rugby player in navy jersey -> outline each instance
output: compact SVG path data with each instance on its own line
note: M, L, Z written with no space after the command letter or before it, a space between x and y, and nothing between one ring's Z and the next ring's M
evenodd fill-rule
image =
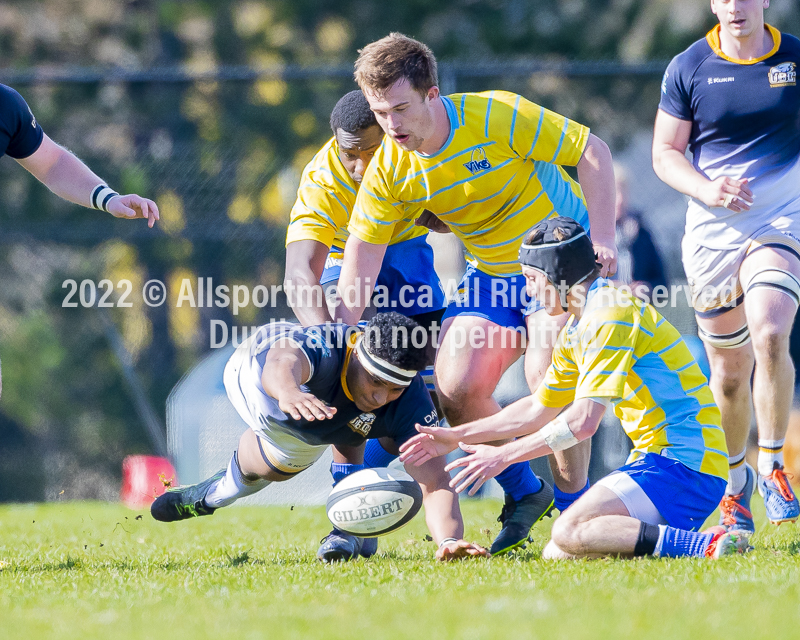
M273 483L288 480L312 465L330 445L356 446L368 439L379 439L385 449L396 454L401 444L416 435L415 424L438 424L437 415L419 372L426 366L426 346L415 346L414 332L425 332L412 320L394 312L377 314L363 329L334 323L305 327L287 322L264 325L246 342L237 349L225 368L224 381L229 399L250 428L243 435L228 467L199 484L167 491L150 506L154 519L167 522L207 515ZM487 556L487 550L463 540L463 523L457 499L442 461L433 461L420 467L410 466L406 469L421 485L428 529L439 548L435 557L444 560L467 556ZM363 539L339 532L352 543L349 549L341 546L338 558L329 553L319 558L327 561L352 559L364 554Z
M102 210L121 218L145 218L151 228L159 218L159 210L154 202L134 194L120 195L107 186L99 177L71 152L52 141L44 132L23 97L11 87L0 84L0 157L7 155L13 158L55 194L73 203Z
M285 289L289 303L301 324L309 326L332 321L323 291L335 290L341 268L343 246L347 239L347 224L364 172L384 135L362 92L355 90L344 95L336 104L331 114L330 123L334 136L320 150L304 169L287 230ZM421 374L429 391L435 395L433 379L434 341L444 310L444 294L434 266L433 248L426 242L427 226L443 231L448 229L437 218L420 207L409 207L404 223L397 225L376 285L386 293L382 302L377 297L367 318L381 310L397 309L427 329L429 365ZM332 452L331 475L335 483L364 468L386 467L395 457L384 450L376 439L363 446L351 447L334 446ZM342 556L340 547L351 548L354 542L334 531L323 539L317 556ZM362 555L369 555L377 549L378 538L366 539L361 550Z
M794 390L794 370L789 353L789 336L800 299L800 89L797 85L797 66L800 61L800 40L765 24L764 12L769 0L711 0L711 9L720 22L706 36L673 59L664 76L653 142L653 168L663 181L690 197L682 246L684 267L693 292L693 304L711 367L711 387L721 413L729 450L730 480L721 505L721 527L754 530L750 501L755 484L764 498L768 519L775 524L798 519L800 507L784 472L782 452ZM759 437L758 474L744 461L753 403ZM690 162L684 154L687 145L694 156Z

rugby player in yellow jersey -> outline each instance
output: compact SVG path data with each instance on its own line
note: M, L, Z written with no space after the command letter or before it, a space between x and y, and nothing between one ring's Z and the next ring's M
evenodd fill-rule
M553 315L567 311L571 316L559 336L547 374L534 396L522 399L490 417L449 429L417 427L421 434L403 444L401 458L407 464L422 463L460 447L470 455L448 465L448 471L463 467L450 484L460 492L472 486L470 493L512 464L570 448L595 433L609 402L634 444L627 464L596 483L553 525L552 538L543 555L550 558L617 556L718 556L747 551L750 532L739 530L696 533L716 507L725 490L728 476L727 451L719 413L706 379L677 331L654 308L602 278L591 243L583 227L570 218L557 217L538 223L525 238L518 256L529 288ZM519 438L502 446L481 445L509 438Z
M339 274L343 248L348 235L347 224L365 169L384 136L362 92L356 89L344 95L331 112L330 123L334 137L326 143L305 168L287 230L285 286L289 303L302 325L312 326L332 321L322 288L335 287ZM396 225L377 283L379 288L369 312L397 310L412 318L431 335L438 330L444 310L444 295L434 268L432 248L426 242L427 229L415 222L424 215L422 207L409 206L402 222ZM334 445L331 474L335 483L361 469L387 466L396 456L385 451L376 438L358 446ZM324 562L370 556L377 552L377 538L360 539L335 529L322 542L317 555ZM433 369L428 366L422 376L429 391L433 391ZM432 340L428 339L429 365L433 362Z
M385 136L361 91L355 90L343 95L331 112L330 125L334 135L305 167L287 229L285 287L290 305L301 323L309 326L333 320L321 290L335 284L339 277L343 249L348 236L347 226L366 167ZM433 251L426 241L427 228L416 223L421 217L433 224L436 220L417 205L406 208L401 222L395 226L390 242L389 254L377 279L377 286L382 288L372 301L370 315L379 310L397 310L430 330L431 323L440 321L444 306L444 296L433 265ZM437 225L436 230L446 230L445 225Z
M465 244L471 261L456 298L447 307L435 370L437 393L446 418L453 426L494 414L500 409L492 395L503 373L525 352L528 384L535 388L548 365L555 333L567 317L550 320L526 294L516 255L519 242L533 223L560 213L589 224L604 275L615 270L614 180L611 156L607 146L585 127L508 92L440 96L435 59L428 46L400 34L392 34L365 47L356 63L356 78L386 136L367 170L351 217L339 288L343 297L337 314L352 324L361 316L368 281L373 283L395 226L403 219L403 207L417 203L439 217ZM490 549L496 555L524 543L530 529L553 506L553 489L534 476L527 465L514 465L497 478L507 496L501 518L503 528ZM562 511L587 488L588 442L550 462L556 479L555 505ZM580 186L568 177L562 166L576 166ZM551 328L552 337L537 334L538 323ZM361 290L361 305L351 290ZM527 333L530 347L526 351L523 338Z

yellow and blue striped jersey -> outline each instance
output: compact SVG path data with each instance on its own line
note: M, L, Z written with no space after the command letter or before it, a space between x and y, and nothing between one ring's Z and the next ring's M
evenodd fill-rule
M367 169L348 228L350 232L363 241L378 244L389 242L395 226L404 220L404 205L421 205L441 218L464 243L475 267L492 275L515 275L520 273L517 255L522 238L533 225L553 215L567 215L587 226L588 217L581 189L561 167L577 165L588 141L589 129L512 93L494 91L478 94L456 94L442 98L450 123L450 135L442 149L433 155L404 151L387 136Z
M576 399L598 397L612 399L614 411L634 445L629 462L647 453L656 453L678 461L696 471L728 479L727 447L719 413L706 379L677 330L660 315L654 307L614 287L606 279L597 279L590 288L584 312L579 322L572 316L560 334L545 378L537 391L538 400L548 407L562 407Z
M347 226L356 198L359 186L350 176L339 158L337 140L333 138L325 144L304 169L296 200L290 214L290 220L287 230L286 244L301 240L316 240L328 246L344 247L348 236ZM414 225L414 220L420 216L423 210L420 206L404 207L402 217L388 242L394 244L427 234L427 228Z

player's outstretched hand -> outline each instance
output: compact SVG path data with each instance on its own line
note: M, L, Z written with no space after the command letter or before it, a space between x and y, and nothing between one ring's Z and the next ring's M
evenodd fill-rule
M700 200L709 207L724 207L736 213L749 210L753 200L753 194L748 185L747 179L741 180L736 180L730 177L723 176L705 184L702 192L698 195Z
M457 436L449 429L438 427L430 427L416 424L416 429L421 433L411 438L400 446L400 459L403 463L419 466L433 458L445 455L456 449L458 445Z
M285 413L289 415L296 420L304 419L308 421L321 420L332 418L336 411L336 407L330 407L321 400L312 394L303 392L299 390L289 389L284 392L279 400L279 408Z
M508 467L509 463L504 460L504 452L502 447L487 445L470 445L459 443L460 448L471 455L456 460L445 467L445 471L449 472L460 467L464 467L450 482L450 487L454 488L458 494L472 486L467 495L473 496L486 481L496 476Z
M480 557L490 557L489 551L479 545L461 539L453 542L448 542L438 549L436 553L436 559L444 562L467 558Z
M151 200L139 196L135 194L123 195L113 197L107 205L107 209L114 217L134 219L139 218L148 219L148 227L152 228L156 221L160 219L160 214L157 205Z
M451 230L448 225L426 208L419 217L415 219L415 226L423 226L436 233L451 233Z
M614 240L593 239L593 246L596 256L596 261L602 265L600 277L612 277L616 274L617 268L617 249Z

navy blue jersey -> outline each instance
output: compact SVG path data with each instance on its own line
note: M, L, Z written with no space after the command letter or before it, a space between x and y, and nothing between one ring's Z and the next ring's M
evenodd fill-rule
M43 131L26 102L17 91L0 83L0 156L5 155L19 159L28 157L38 149L43 139Z
M797 85L797 67L800 62L800 40L766 25L774 41L773 49L761 58L746 61L730 59L719 47L719 24L703 38L673 59L664 76L659 108L674 117L693 122L689 145L695 168L711 179L724 175L739 179L748 178L751 182L775 173L780 174L794 164L800 152L800 89Z
M273 323L260 327L251 340L240 348L250 348L250 367L243 367L239 375L240 388L249 405L256 408L259 421L268 425L271 431L282 430L309 444L316 445L332 444L356 446L368 439L389 437L399 445L416 434L415 424L436 425L438 421L435 409L421 376L417 374L411 384L400 397L374 412L361 412L353 401L347 388L345 375L360 328L342 324L321 325L304 328L299 325L287 323ZM301 388L338 410L332 419L308 421L304 419L296 420L281 411L277 401L265 393L261 382L261 378L269 348L279 339L289 335L293 343L301 349L311 364L311 377Z

